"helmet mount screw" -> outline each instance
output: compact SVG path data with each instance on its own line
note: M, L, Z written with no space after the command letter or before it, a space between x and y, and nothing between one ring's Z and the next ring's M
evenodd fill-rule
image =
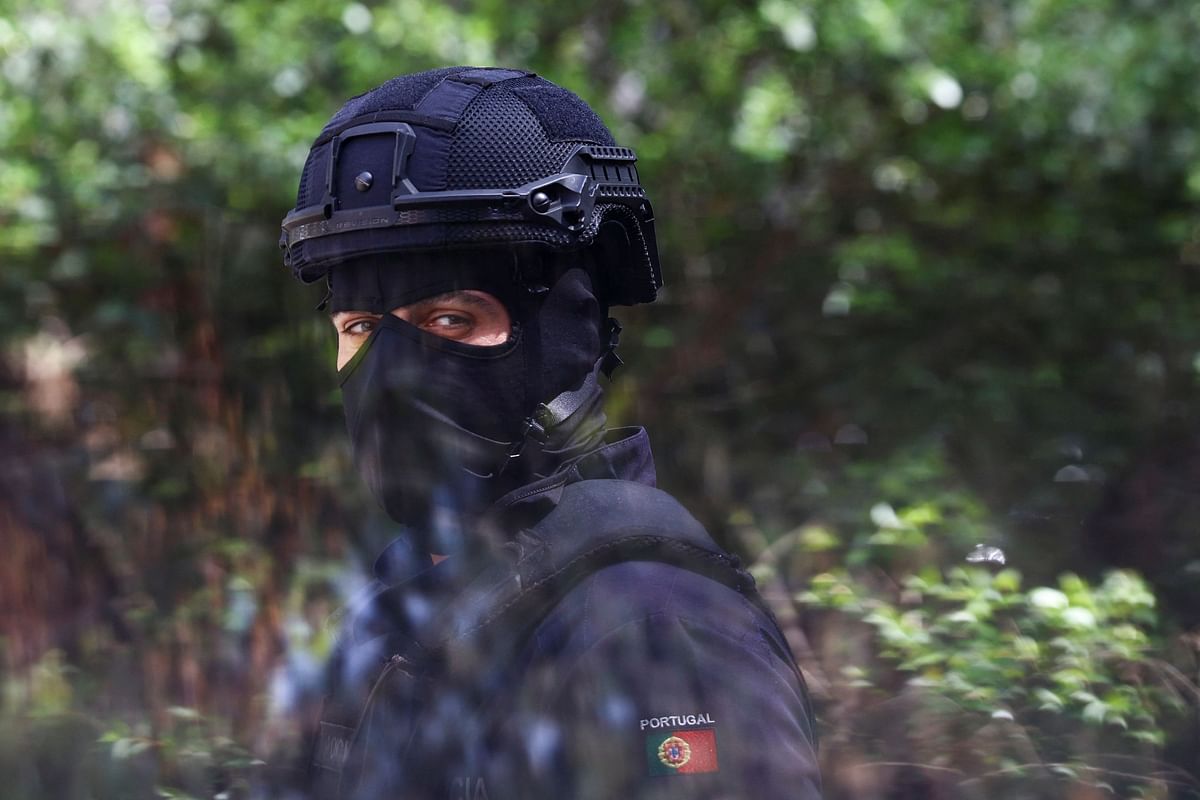
M543 191L537 191L530 197L530 203L533 209L540 213L544 213L548 211L552 205L552 201L549 195Z
M355 188L360 192L365 192L369 190L373 183L373 175L368 171L363 171L356 176L354 180Z

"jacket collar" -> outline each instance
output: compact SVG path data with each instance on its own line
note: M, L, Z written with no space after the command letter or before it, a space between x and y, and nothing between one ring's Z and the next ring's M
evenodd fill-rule
M423 617L491 563L492 559L487 553L457 554L435 566L426 554L414 552L409 536L400 536L387 545L373 563L374 580L359 599L342 612L352 619L351 641L360 641L386 630L413 627L413 616ZM629 481L655 487L656 476L648 435L642 426L608 430L602 444L586 454L564 465L553 474L513 490L499 499L479 523L479 538L492 542L492 547L482 547L484 551L503 546L548 514L560 503L564 486L583 480L610 479ZM405 608L398 608L390 601L398 596L394 589L406 598ZM406 618L406 624L398 624L397 616Z
M548 513L559 503L562 487L581 480L610 479L630 481L656 487L656 474L647 431L640 426L607 430L602 444L586 454L564 464L552 474L512 490L494 503L479 525L484 535L505 541L522 526L528 526ZM428 555L413 551L410 537L400 536L387 545L375 561L373 570L375 578L386 585L392 585L415 577L428 571L430 567Z
M513 523L528 524L528 514L540 519L559 502L562 487L581 480L602 479L613 479L637 482L653 487L656 483L656 475L647 432L641 427L611 429L600 446L581 457L565 464L553 474L518 488L501 497L492 507L492 511L511 527Z

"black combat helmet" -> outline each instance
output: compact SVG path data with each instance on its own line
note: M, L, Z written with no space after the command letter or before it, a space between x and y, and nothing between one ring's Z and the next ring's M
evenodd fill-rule
M348 101L325 126L311 148L300 181L296 208L284 218L280 243L287 264L303 282L319 280L337 263L359 256L429 249L534 245L561 251L577 250L599 243L604 257L598 278L607 304L624 305L653 301L661 282L651 206L639 181L633 150L617 146L601 119L577 95L531 73L497 68L454 67L401 76Z

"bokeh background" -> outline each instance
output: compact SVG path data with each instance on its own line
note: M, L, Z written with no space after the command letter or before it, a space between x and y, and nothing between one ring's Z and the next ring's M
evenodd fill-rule
M268 757L289 740L288 706L329 649L328 619L391 529L360 489L349 461L333 367L333 329L315 308L321 291L292 283L275 245L310 140L341 101L399 73L458 63L523 66L573 89L602 113L622 143L634 147L657 211L667 287L658 305L625 312L624 367L610 391L611 421L650 428L663 484L749 562L792 639L818 703L827 798L1155 798L1200 796L1200 416L1200 5L1188 0L616 0L362 0L0 0L0 798L243 798Z

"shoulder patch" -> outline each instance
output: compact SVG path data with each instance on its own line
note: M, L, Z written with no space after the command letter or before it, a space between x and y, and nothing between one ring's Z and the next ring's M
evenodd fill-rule
M646 737L646 753L650 775L692 774L718 772L717 746L715 728L652 733Z

